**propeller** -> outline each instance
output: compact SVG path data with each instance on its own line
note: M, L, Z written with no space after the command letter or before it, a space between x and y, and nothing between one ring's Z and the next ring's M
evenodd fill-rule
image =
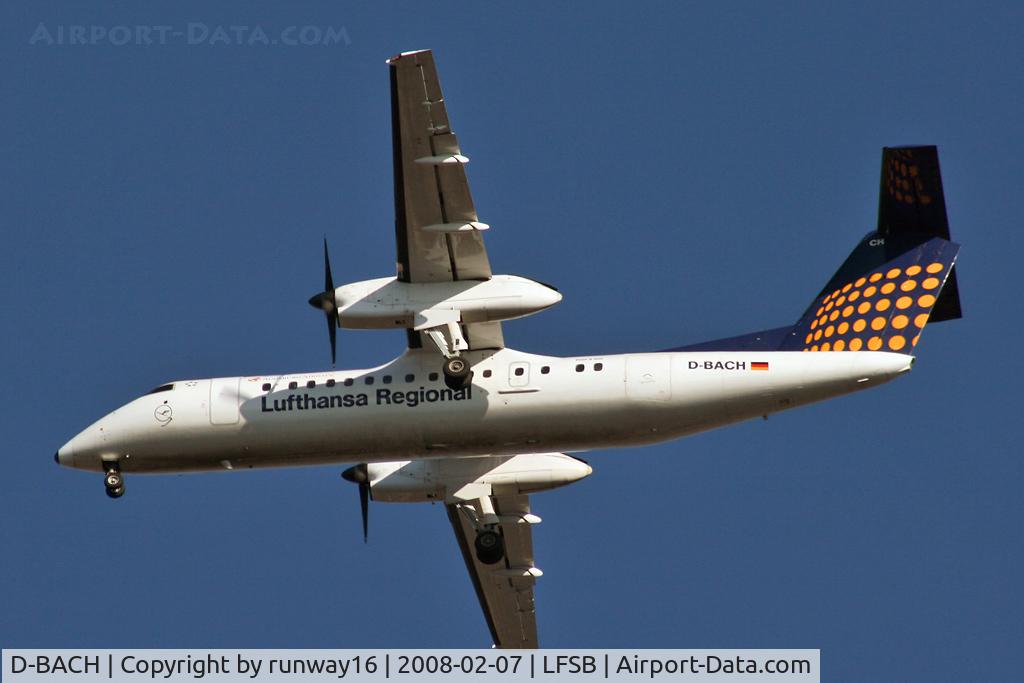
M336 357L336 334L339 323L339 318L335 294L335 290L328 253L327 241L325 236L324 245L325 282L323 292L315 295L309 299L309 303L312 307L322 310L326 316L331 348L332 367L335 363Z
M359 484L359 490L360 504L364 537L364 543L368 543L368 508L370 489L367 464L360 464L349 468L343 472L341 476L347 481Z

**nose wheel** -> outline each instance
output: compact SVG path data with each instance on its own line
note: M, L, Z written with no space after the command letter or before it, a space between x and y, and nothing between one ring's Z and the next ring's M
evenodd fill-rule
M124 495L125 489L124 478L116 462L104 463L105 474L104 481L106 495L111 498L119 498Z
M459 356L454 356L445 359L442 368L446 385L450 388L456 390L464 388L469 385L472 375L471 369L469 363Z

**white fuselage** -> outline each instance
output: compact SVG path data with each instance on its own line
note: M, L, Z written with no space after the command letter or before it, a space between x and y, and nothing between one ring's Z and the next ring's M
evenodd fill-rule
M466 353L475 371L471 388L454 392L445 386L436 353L416 349L377 369L274 376L220 378L175 382L172 389L142 396L104 417L72 439L56 455L61 464L89 470L101 470L103 461L118 461L125 472L172 472L353 462L413 460L422 458L584 450L660 442L875 386L911 369L912 356L882 352L807 353L793 352L674 352L559 358L505 350Z

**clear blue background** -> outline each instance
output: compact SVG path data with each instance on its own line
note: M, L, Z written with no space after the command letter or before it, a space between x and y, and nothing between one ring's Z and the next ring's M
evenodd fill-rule
M370 10L355 3L181 3L100 11L69 3L6 3L0 13L0 193L4 458L0 478L0 645L10 646L487 647L488 635L444 512L428 505L373 505L369 546L361 543L356 489L337 477L342 466L245 473L132 478L120 502L105 498L99 476L55 467L52 452L94 419L166 379L323 369L329 356L322 318L305 303L322 285L320 237L328 235L338 282L392 274L394 254L387 57L406 49L434 48L452 121L472 162L469 174L495 270L555 283L566 297L555 310L504 326L508 344L526 351L564 355L659 349L792 322L874 220L882 145L938 144L953 235L964 245L959 266L965 319L927 328L913 374L879 390L659 446L590 453L595 475L567 489L537 496L538 629L550 647L821 647L827 680L1005 680L1017 672L1022 633L1022 467L1019 447L1022 313L1020 294L1024 12L1018 3L732 3L530 4L398 3ZM272 36L291 24L344 27L351 42L324 47L29 45L39 24L260 26ZM340 332L341 367L370 367L402 352L401 333Z

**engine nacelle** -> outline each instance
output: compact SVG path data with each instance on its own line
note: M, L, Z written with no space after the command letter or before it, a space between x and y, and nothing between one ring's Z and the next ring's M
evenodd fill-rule
M510 456L493 456L368 463L367 470L372 500L383 502L410 502L471 500L494 494L528 494L567 485L589 475L593 469L583 461L561 453L542 453Z
M473 280L427 283L409 283L399 281L395 278L383 278L352 283L336 288L335 297L341 327L363 329L413 328L433 316L444 317L444 312L456 312L456 322L469 323L509 320L537 313L561 301L562 295L554 288L523 277L508 275L497 275L482 281Z

